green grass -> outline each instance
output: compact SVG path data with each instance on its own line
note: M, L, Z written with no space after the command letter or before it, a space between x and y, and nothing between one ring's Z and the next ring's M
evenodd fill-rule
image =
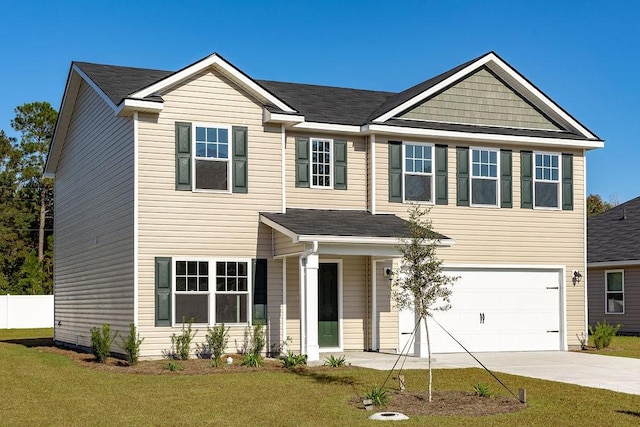
M370 413L350 406L347 401L356 396L362 396L375 385L382 385L387 372L345 367L341 369L317 368L300 371L228 373L190 376L172 374L150 375L105 372L81 367L63 356L41 351L32 344L50 342L51 330L0 331L0 425L186 425L343 426L378 425L366 419ZM640 396L501 374L502 381L515 391L526 387L529 406L516 413L477 418L469 417L413 417L402 425L551 425L555 426L570 425L638 425L640 421ZM456 370L435 370L434 375L434 390L471 390L479 382L490 385L497 395L507 395L487 373L479 369L460 369ZM409 370L404 373L408 390L426 390L427 370ZM394 388L397 383L393 382L386 385Z
M588 351L593 353L611 356L615 356L635 358L640 358L640 337L634 336L615 336L612 341L609 347L598 350L593 346L593 337L589 336L589 345L592 346Z

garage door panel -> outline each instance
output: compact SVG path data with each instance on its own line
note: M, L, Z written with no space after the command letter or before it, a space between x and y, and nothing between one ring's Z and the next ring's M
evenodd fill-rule
M452 288L451 303L452 309L446 312L435 312L433 317L439 323L470 351L504 351L557 350L561 349L560 313L561 305L560 293L561 273L557 270L484 269L480 270L445 270L446 274L459 277ZM428 322L433 353L459 352L464 350L434 322ZM412 331L414 324L412 314L401 319L401 327ZM404 324L408 320L410 325Z

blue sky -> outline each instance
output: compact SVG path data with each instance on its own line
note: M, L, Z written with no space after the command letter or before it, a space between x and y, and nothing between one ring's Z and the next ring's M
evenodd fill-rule
M497 53L603 140L606 148L589 152L587 191L621 202L640 195L640 149L634 129L640 118L640 23L640 1L515 1L511 0L449 1L291 1L121 1L6 1L0 2L0 50L3 59L0 69L0 128L15 137L10 125L16 105L43 100L59 108L71 60L171 70L176 70L216 51L253 78L380 90L400 91L491 50Z

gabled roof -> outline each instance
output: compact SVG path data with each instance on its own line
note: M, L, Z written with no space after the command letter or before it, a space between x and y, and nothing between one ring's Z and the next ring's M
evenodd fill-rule
M344 210L298 209L287 209L285 213L261 213L261 221L291 237L296 241L311 241L316 240L334 242L338 241L348 243L354 242L363 243L371 239L380 240L387 239L389 244L397 244L398 239L406 238L410 236L408 225L406 221L392 214L372 214L366 211ZM438 233L434 233L433 238L439 240L444 244L451 244L453 241L447 237Z
M628 263L640 264L640 196L615 207L587 220L587 263L591 266L601 264L615 265L617 263L630 264Z

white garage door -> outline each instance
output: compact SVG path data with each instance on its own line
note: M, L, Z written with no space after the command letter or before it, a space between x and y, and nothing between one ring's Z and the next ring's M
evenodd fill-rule
M561 305L561 289L562 283L561 272L556 270L476 269L447 269L446 274L460 277L452 287L451 310L444 312L436 312L433 318L471 352L558 350L562 350ZM433 322L429 320L429 329L432 353L460 352L464 351L443 329ZM399 315L400 337L400 349L405 348L406 341L410 339L415 324L413 312L400 311Z

